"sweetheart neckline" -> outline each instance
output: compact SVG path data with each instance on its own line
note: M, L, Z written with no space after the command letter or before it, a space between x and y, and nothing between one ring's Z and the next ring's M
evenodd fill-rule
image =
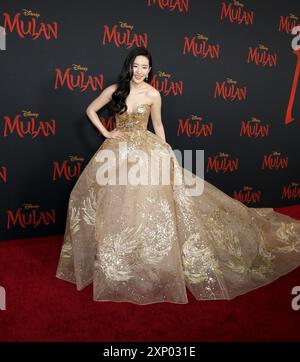
M128 113L126 114L130 114L135 113L137 108L143 105L145 105L151 107L151 105L146 103L142 104L137 105L133 111L129 112L127 110L122 114Z

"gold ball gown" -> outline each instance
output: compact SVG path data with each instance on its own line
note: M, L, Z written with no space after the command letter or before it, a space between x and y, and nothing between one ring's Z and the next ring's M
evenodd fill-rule
M100 168L99 160L106 151L117 156L107 171L115 171L127 161L128 156L136 150L141 150L148 154L154 150L162 155L169 155L172 161L170 170L171 178L185 170L179 164L170 145L147 129L151 105L139 104L133 112L116 115L116 128L123 132L126 138L127 149L119 152L119 139L107 138L96 152L79 177L70 195L63 243L57 268L56 277L75 284L78 291L93 283L93 300L98 301L128 302L138 304L149 304L163 302L183 304L188 303L186 287L197 300L231 299L269 283L286 274L300 265L300 222L288 216L277 213L273 208L251 208L232 198L208 182L188 171L187 181L195 180L204 182L203 192L199 195L190 195L186 192L188 182L151 185L98 184L96 171Z

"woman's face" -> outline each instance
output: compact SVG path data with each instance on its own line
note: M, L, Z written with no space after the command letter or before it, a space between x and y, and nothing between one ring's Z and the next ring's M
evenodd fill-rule
M147 57L140 55L135 58L135 59L132 66L133 71L133 75L132 80L133 81L136 83L142 83L147 76L150 70L149 63L149 61Z

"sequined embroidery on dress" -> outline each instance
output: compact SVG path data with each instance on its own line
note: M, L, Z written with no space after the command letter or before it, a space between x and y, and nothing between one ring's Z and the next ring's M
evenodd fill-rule
M56 274L58 278L74 283L79 291L93 282L94 301L125 301L137 304L148 304L162 302L184 304L188 302L186 288L199 300L231 299L271 282L294 269L300 265L300 222L285 215L277 213L271 208L250 208L235 200L208 182L204 180L204 192L198 196L187 196L185 192L186 185L158 185L154 186L110 185L99 185L96 181L99 155L104 151L109 150L117 155L116 162L110 166L114 170L124 162L127 155L139 148L148 154L154 149L162 154L172 155L172 175L182 171L169 144L147 129L151 106L145 103L139 105L131 112L116 115L116 128L123 131L128 145L126 151L119 153L118 145L120 141L116 139L105 139L81 174L70 195L63 243Z

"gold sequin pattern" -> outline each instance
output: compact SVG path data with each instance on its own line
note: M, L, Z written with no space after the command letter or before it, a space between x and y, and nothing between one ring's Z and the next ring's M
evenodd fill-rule
M119 157L110 166L113 171L135 150L140 149L149 154L154 148L161 154L169 154L172 158L170 172L172 176L180 174L183 170L179 164L170 145L147 129L151 105L141 104L133 112L116 115L116 128L124 132L128 148L120 154L118 146L120 141L116 139L106 139L93 156L81 174L70 195L64 238L56 274L58 278L74 283L79 291L93 282L94 301L125 301L137 304L148 304L162 302L184 304L188 302L186 288L199 300L230 299L269 283L300 265L300 222L285 215L277 213L271 208L250 208L235 200L208 182L204 180L204 192L197 196L189 196L185 193L187 184L177 185L99 185L96 180L97 170L99 166L98 158L102 151L109 150ZM188 177L196 177L190 173Z

